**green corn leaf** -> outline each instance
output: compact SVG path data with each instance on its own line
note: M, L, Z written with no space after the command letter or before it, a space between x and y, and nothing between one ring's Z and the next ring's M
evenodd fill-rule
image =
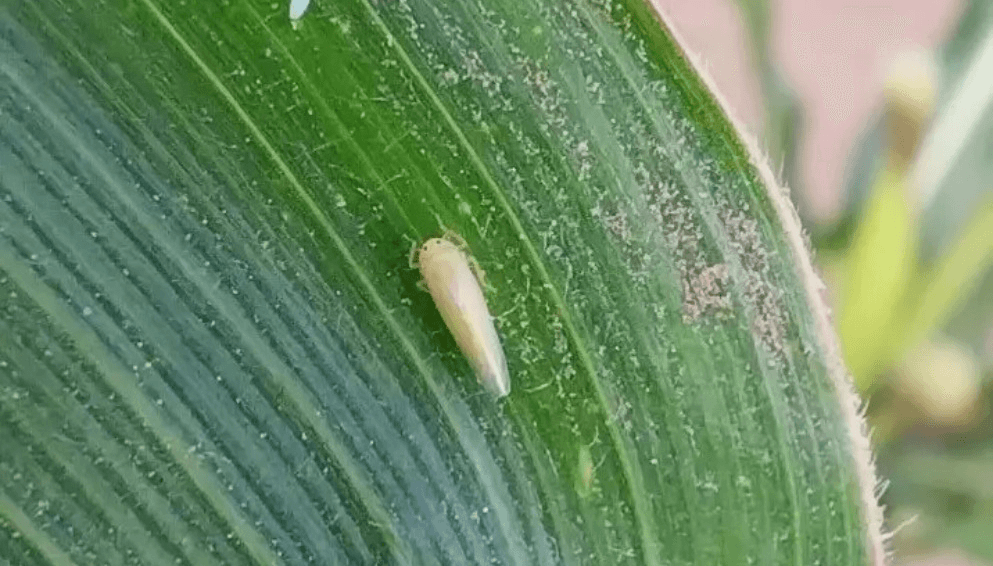
M283 2L65 1L0 4L0 557L13 564L877 564L883 561L865 445L794 220L776 187L765 185L734 130L655 13L641 3L314 0L296 23ZM449 228L461 235L487 275L487 302L498 324L514 385L500 402L481 389L408 260L412 245Z

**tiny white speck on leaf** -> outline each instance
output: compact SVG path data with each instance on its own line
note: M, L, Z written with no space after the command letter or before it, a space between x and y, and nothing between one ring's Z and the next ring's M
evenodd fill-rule
M303 15L309 6L310 0L291 0L289 8L289 16L291 20L299 20Z

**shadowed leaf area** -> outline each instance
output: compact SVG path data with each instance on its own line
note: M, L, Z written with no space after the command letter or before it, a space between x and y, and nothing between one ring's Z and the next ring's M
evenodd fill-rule
M0 18L0 555L14 564L866 564L865 527L848 435L795 262L772 204L735 133L655 15L639 2L467 2L438 0L314 1L294 26L286 2L65 1L3 3ZM486 298L507 355L513 390L499 402L481 388L407 259L413 245L448 228L462 236L486 274Z

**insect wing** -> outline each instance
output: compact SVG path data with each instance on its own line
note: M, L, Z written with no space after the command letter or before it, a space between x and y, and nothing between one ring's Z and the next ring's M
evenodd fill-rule
M474 368L478 381L495 396L502 397L510 392L509 375L504 354L493 321L486 304L481 287L464 254L448 242L443 241L431 247L420 257L421 270L429 291L447 326L454 336L459 347Z

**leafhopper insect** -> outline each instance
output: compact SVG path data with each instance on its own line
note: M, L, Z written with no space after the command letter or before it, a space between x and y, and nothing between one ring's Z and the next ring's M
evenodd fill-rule
M292 22L300 19L309 6L310 0L291 0L289 8L289 16Z
M498 398L505 396L510 393L510 379L505 357L494 323L485 301L482 288L483 272L476 263L465 251L467 246L460 236L450 232L439 238L431 238L411 252L411 266L419 269L423 279L422 284L430 294L446 325L453 335L458 346L473 368L479 383Z

